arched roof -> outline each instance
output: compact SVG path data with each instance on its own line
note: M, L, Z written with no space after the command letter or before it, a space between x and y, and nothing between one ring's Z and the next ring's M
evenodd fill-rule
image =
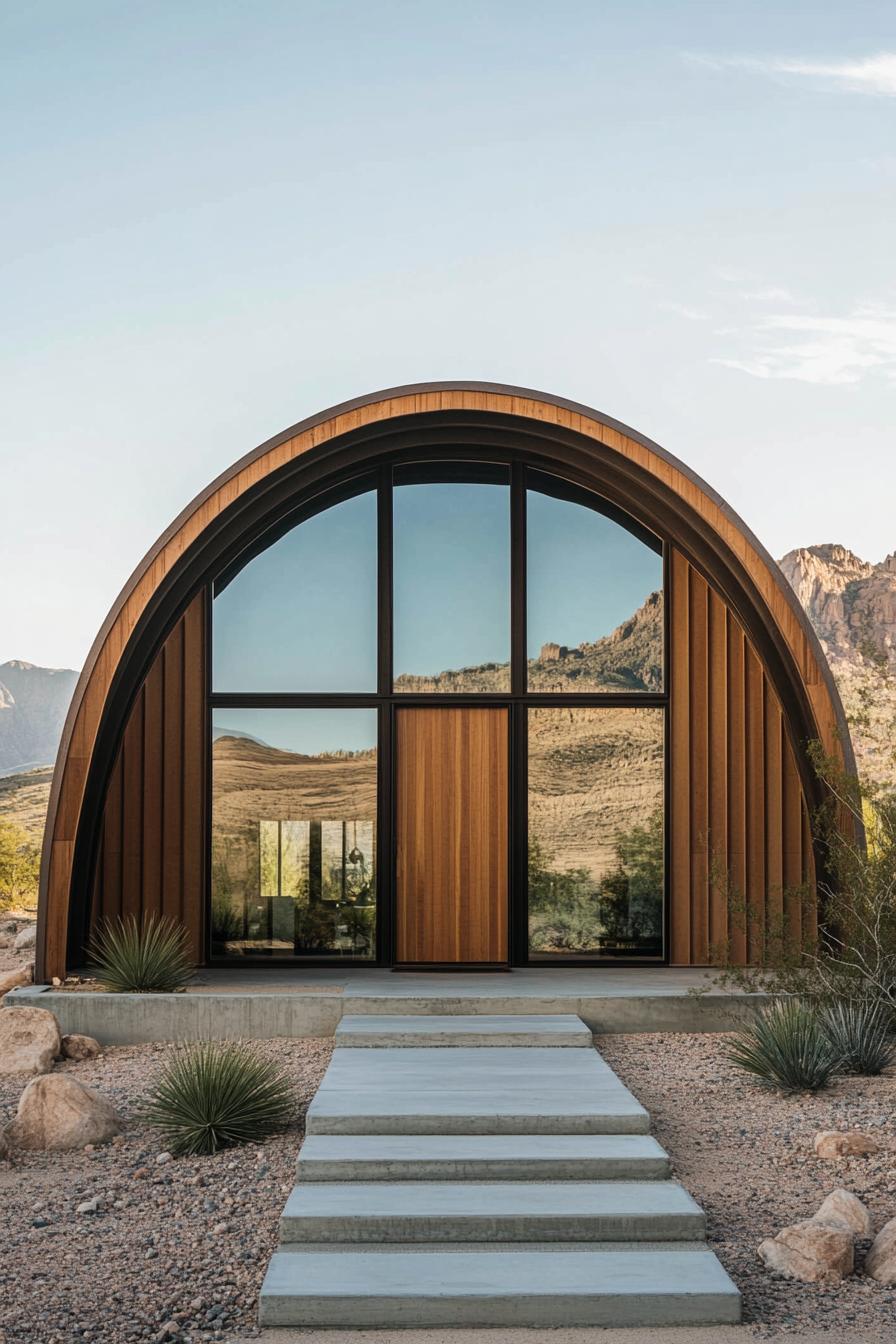
M511 443L537 465L564 471L608 495L639 519L674 540L724 596L757 643L776 688L801 738L815 737L853 766L848 730L837 690L814 630L778 566L740 518L713 489L662 447L604 414L568 400L522 388L477 382L444 382L392 388L346 402L298 423L247 454L204 489L165 531L128 580L96 638L76 688L65 725L53 779L42 857L37 976L58 975L64 967L70 897L87 815L97 803L115 736L153 653L190 598L239 547L291 493L311 490L340 472L375 466L386 454L449 451L458 442L482 446Z

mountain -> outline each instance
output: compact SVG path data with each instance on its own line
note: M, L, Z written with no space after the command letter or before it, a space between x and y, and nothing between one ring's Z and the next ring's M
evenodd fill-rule
M876 565L863 560L841 544L826 544L791 550L779 563L816 630L838 686L850 724L860 775L871 784L896 787L896 553Z
M543 645L537 657L528 660L529 689L537 692L662 691L663 605L661 592L654 592L648 596L641 607L609 634L594 641L585 641L573 648L551 642ZM509 692L509 664L489 663L478 666L447 670L431 675L402 674L396 678L396 689L405 692Z
M18 659L0 664L0 775L54 763L65 718L79 674L74 670L41 668Z

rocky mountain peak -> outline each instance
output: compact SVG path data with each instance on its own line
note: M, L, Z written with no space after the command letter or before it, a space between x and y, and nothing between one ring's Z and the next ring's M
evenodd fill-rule
M876 565L863 560L841 544L829 544L792 550L779 563L815 628L838 685L851 726L859 769L867 780L892 786L896 783L896 762L893 747L893 731L896 720L896 554L892 554Z

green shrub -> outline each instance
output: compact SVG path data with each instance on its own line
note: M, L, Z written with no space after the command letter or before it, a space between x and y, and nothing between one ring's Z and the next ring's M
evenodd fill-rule
M4 817L0 816L0 911L12 908L23 908L30 909L36 906L40 863L40 851L21 827Z
M893 1033L890 1012L881 1003L868 1000L847 1000L828 1005L822 1013L822 1024L837 1057L839 1071L857 1075L879 1075L896 1060L896 1037Z
M261 1139L286 1125L295 1113L295 1102L289 1081L282 1069L258 1056L246 1044L206 1042L180 1047L165 1068L141 1116L160 1131L167 1149L174 1154L210 1154L227 1147Z
M726 1053L732 1063L751 1074L762 1084L786 1092L817 1091L827 1086L837 1067L838 1057L815 1008L797 999L785 999L762 1010L751 1025L738 1033Z
M193 975L193 965L188 945L187 930L169 918L150 915L138 922L134 916L105 921L91 940L89 954L96 967L97 978L104 988L113 992L172 992L183 988Z

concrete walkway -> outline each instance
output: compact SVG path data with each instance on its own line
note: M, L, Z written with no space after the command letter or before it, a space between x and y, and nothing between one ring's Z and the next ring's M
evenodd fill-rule
M729 1324L740 1319L740 1295L704 1241L704 1214L681 1186L669 1179L668 1158L648 1133L649 1115L593 1049L582 1049L583 1027L575 1018L528 1014L517 1030L503 1017L429 1016L343 1017L330 1066L308 1111L297 1182L281 1218L281 1246L272 1259L260 1296L260 1322L266 1326L341 1327L639 1326Z

